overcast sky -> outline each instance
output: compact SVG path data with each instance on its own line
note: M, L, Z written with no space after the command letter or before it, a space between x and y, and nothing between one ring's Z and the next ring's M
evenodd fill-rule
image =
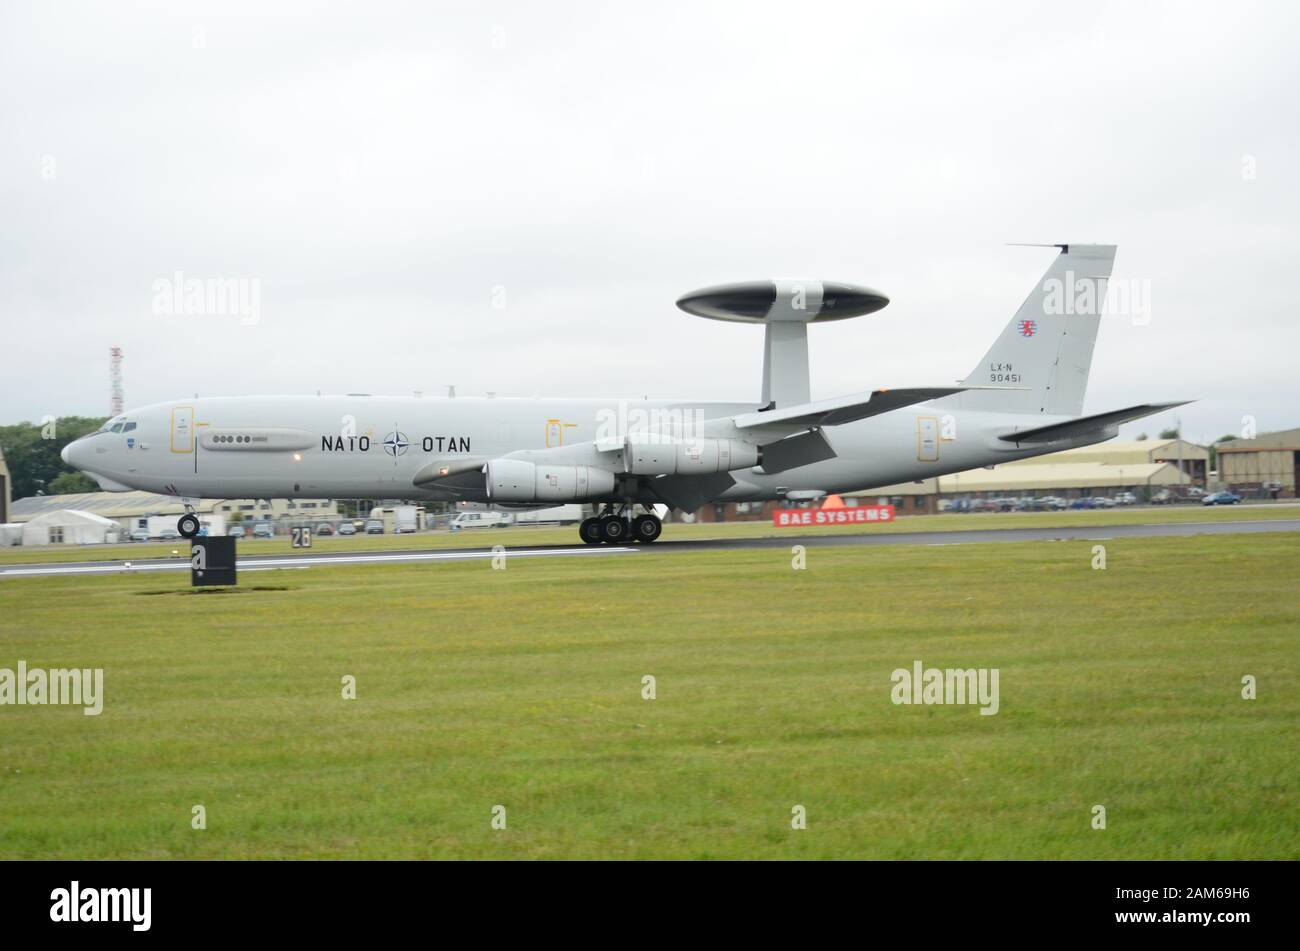
M892 298L879 314L811 329L814 398L883 386L951 384L975 365L1055 253L1006 242L1118 243L1115 277L1150 289L1150 320L1104 319L1085 411L1185 397L1200 400L1179 412L1191 438L1236 433L1249 413L1263 430L1300 426L1300 227L1300 9L1293 3L886 4L270 3L87 4L0 2L0 422L109 412L109 346L123 347L126 406L185 396L333 392L520 395L758 397L762 330L692 318L673 306L682 292L713 283L778 276L866 283ZM259 318L157 314L155 281L188 277L258 281ZM1154 433L1171 418L1126 427Z

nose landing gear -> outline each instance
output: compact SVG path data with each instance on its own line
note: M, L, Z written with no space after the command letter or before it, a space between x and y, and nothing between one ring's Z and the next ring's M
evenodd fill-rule
M187 511L178 521L177 529L180 535L184 538L189 539L195 537L198 533L200 529L200 523L197 515L191 511Z
M587 545L616 544L631 541L649 544L658 539L662 531L662 522L655 514L647 513L633 517L631 506L624 506L616 512L611 504L600 515L585 519L579 526L580 539Z

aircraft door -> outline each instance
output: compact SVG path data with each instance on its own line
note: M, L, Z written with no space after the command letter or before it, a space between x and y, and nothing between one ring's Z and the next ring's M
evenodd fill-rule
M917 417L917 460L923 462L939 462L939 426L937 417Z
M171 415L170 446L170 452L184 454L192 453L194 449L194 411L192 407L173 407Z

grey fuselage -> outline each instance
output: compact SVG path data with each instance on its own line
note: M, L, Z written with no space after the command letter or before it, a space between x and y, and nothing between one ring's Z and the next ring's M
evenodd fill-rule
M642 428L646 419L681 418L698 434L771 441L789 432L736 432L729 418L756 410L756 403L665 400L492 399L355 396L206 398L153 404L115 418L102 430L68 445L65 460L96 477L108 489L137 489L191 498L385 498L437 501L486 501L483 494L415 484L417 475L432 465L469 467L481 462L523 452L580 451L580 444ZM1019 424L1041 425L1062 418L964 410L951 397L821 430L837 455L833 458L770 475L756 467L731 471L735 483L714 498L729 500L778 499L793 491L846 492L864 490L1010 461L1066 447L1022 448L996 438Z

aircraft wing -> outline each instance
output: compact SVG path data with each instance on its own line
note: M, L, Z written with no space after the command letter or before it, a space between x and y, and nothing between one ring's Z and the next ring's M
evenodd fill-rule
M733 421L738 430L776 426L793 429L836 425L855 421L916 404L960 393L972 387L945 387L884 389L832 399L809 402L782 409L751 412L734 417Z
M999 440L1021 444L1049 443L1071 438L1102 433L1121 424L1187 404L1190 400L1158 404L1144 404L1094 415L1081 417L1052 424L1000 435Z

